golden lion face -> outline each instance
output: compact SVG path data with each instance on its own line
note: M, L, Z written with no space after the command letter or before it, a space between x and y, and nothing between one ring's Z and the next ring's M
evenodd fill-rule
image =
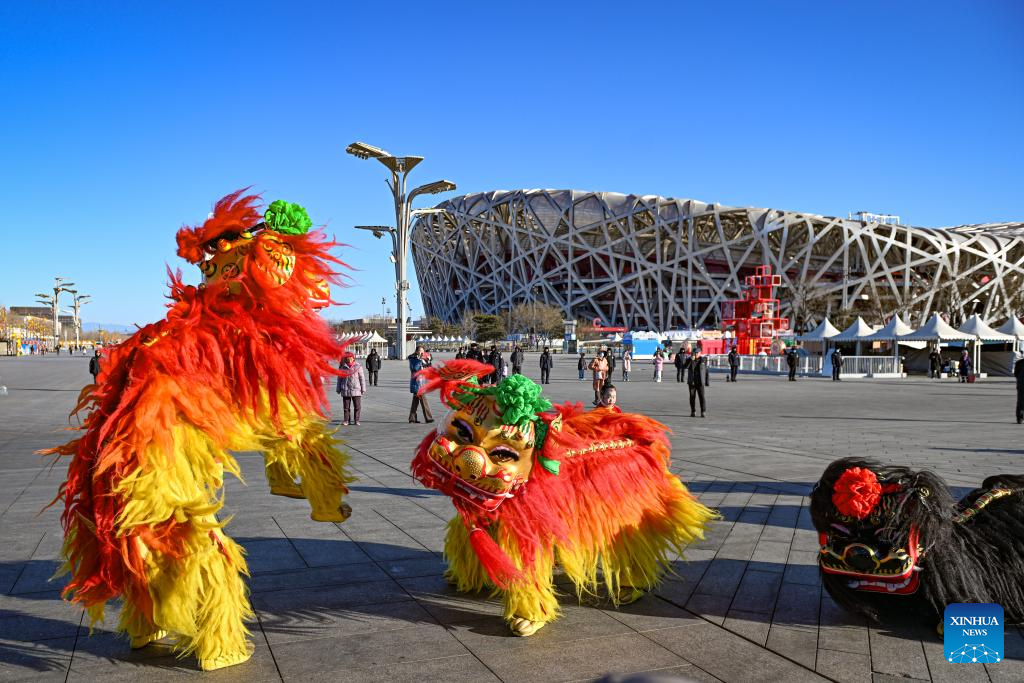
M254 234L247 231L238 234L227 234L206 245L207 259L199 266L207 284L227 280L229 291L236 295L242 290L237 282L230 282L238 279L245 273L255 276L261 286L267 288L278 288L287 282L295 270L296 260L293 246L270 231ZM311 303L316 309L330 304L330 287L328 281L318 277L309 291Z
M206 282L210 283L225 280L236 280L243 274L250 263L255 263L255 267L264 277L260 278L264 284L272 287L282 285L290 278L295 266L295 259L292 247L275 235L266 232L254 235L246 230L236 235L227 234L206 245L208 257L200 266ZM260 258L254 259L253 250L261 250ZM238 286L229 287L233 293L237 293Z
M427 451L428 455L450 480L451 493L489 509L494 509L517 489L528 481L532 469L536 435L533 423L528 423L522 428L502 424L494 398L490 396L481 396L473 400L470 404L450 412L443 421Z

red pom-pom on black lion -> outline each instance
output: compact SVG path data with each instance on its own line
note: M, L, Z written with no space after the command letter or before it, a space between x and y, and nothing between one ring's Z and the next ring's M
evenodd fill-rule
M222 489L225 473L240 474L233 452L262 451L272 494L309 499L313 520L342 522L352 511L342 500L348 482L347 459L327 429L328 403L321 377L339 372L332 366L345 350L316 311L329 301L329 283L340 283L334 267L343 264L329 253L336 244L314 230L304 208L279 200L262 213L258 210L259 198L241 190L221 199L203 225L178 231L178 254L201 269L206 281L198 287L183 285L180 273L171 276L170 306L165 320L144 327L126 341L105 352L96 384L83 389L76 412L85 411L81 437L48 452L72 456L58 499L64 503L64 570L71 575L64 596L88 609L91 622L101 621L106 601L123 597L119 627L137 648L168 635L181 653L195 653L202 669L215 669L243 662L252 655L244 620L253 616L242 575L248 572L241 547L228 537L216 515L223 505Z
M497 590L503 597L505 618L514 635L529 636L558 616L558 604L553 583L553 567L557 560L580 593L594 593L603 584L614 605L630 603L658 584L673 557L702 534L716 514L698 502L668 469L670 449L665 426L647 417L604 409L585 411L580 404L554 407L540 396L541 387L522 375L509 376L495 386L479 387L477 380L493 372L493 367L471 360L457 360L421 371L422 392L437 390L453 411L422 441L411 468L417 480L450 496L458 513L449 523L445 544L449 580L461 591Z

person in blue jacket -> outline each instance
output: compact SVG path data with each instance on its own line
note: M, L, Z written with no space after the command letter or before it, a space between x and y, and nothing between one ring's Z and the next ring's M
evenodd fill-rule
M409 418L409 423L418 423L417 408L421 406L425 422L430 423L435 422L425 396L416 395L423 382L416 377L416 373L423 369L427 364L424 359L425 348L421 346L417 346L415 352L408 357L409 365L411 374L410 385L410 390L413 395Z

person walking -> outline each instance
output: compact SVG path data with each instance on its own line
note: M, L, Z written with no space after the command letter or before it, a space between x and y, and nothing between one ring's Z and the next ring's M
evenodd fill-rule
M381 367L381 358L376 349L372 349L366 358L367 384L374 386L378 386L378 373Z
M608 365L603 352L598 352L594 359L590 363L589 367L592 372L592 386L594 393L594 405L598 405L600 401L600 392L605 379L607 379Z
M684 372L686 363L689 358L688 354L685 354L682 347L681 347L678 352L674 354L673 363L676 369L676 382L682 382L685 380L685 376Z
M959 383L967 383L972 375L973 365L970 355L966 347L962 352L959 361Z
M625 350L623 354L622 363L622 378L624 382L629 382L629 375L631 370L632 356L630 350Z
M732 346L728 355L729 374L726 379L734 383L737 381L737 375L740 363L740 358L736 346Z
M937 347L932 347L931 351L928 356L929 364L929 375L930 379L941 379L941 367L942 363L941 356Z
M654 366L654 381L659 383L662 382L662 377L663 367L665 359L661 349L657 349L652 362Z
M517 344L510 356L510 360L512 365L512 374L522 374L522 368L524 357L524 353L520 346Z
M366 391L367 383L363 370L363 366L357 362L354 355L350 353L345 353L338 368L346 374L338 376L336 392L342 396L343 404L344 425L360 425L361 400Z
M617 363L614 352L610 349L606 352L606 356L605 356L609 366L607 375L606 382L610 382L613 376Z
M492 345L489 351L486 362L491 365L494 369L491 374L486 377L485 382L492 385L496 384L500 381L501 373L501 367L503 360L501 354L496 345Z
M786 354L786 361L788 368L788 380L794 382L796 381L796 377L798 362L798 357L796 348L794 347L788 350Z
M578 366L579 381L585 381L585 373L588 366L585 356L585 352L581 350L579 353Z
M1024 423L1024 354L1020 354L1015 363L1013 373L1016 379L1016 390L1017 394L1016 409L1016 420L1018 425Z
M830 356L832 367L832 381L841 381L840 374L844 362L842 354L839 348L835 348Z
M416 377L416 373L423 369L426 365L423 360L424 347L417 346L415 352L406 358L408 359L411 376L410 383L410 390L413 395L409 417L409 423L418 423L417 408L421 406L425 423L432 423L434 420L425 396L420 397L417 393L422 384L422 380Z
M469 359L475 360L479 362L484 362L483 353L479 346L477 342L472 342L467 352L465 357Z
M706 400L705 391L710 379L707 357L703 356L701 347L699 343L685 363L686 381L689 391L689 399L691 410L691 417L696 417L696 404L699 397L700 411L700 417L704 418L706 414Z
M549 347L544 347L539 363L541 374L541 384L550 384L550 372L553 367L553 359Z
M100 351L98 348L94 350L94 355L89 362L89 371L93 377L93 384L97 383L97 378L100 371Z

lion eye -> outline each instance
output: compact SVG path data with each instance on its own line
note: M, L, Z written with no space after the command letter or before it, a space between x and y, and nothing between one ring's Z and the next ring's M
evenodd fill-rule
M474 435L471 427L464 420L455 420L452 424L452 426L455 431L454 436L457 441L462 444L468 444L474 442Z
M489 455L493 462L514 462L519 460L519 454L514 450L502 447L498 447L491 451Z

